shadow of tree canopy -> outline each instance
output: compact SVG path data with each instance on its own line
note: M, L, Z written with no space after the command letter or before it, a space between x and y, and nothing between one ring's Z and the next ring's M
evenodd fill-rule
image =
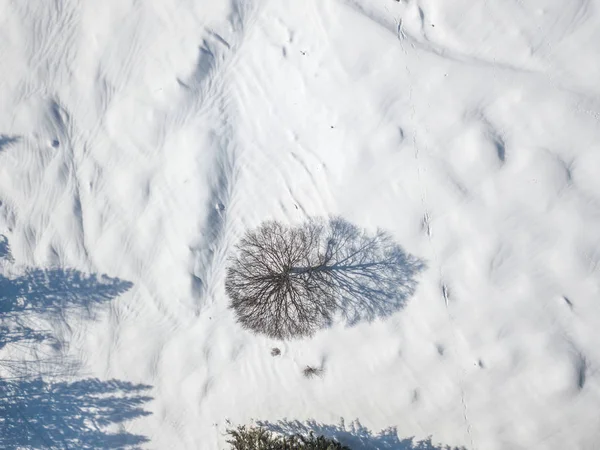
M133 285L132 283L103 275L99 277L86 274L74 269L30 269L22 276L15 279L10 279L0 275L0 315L5 315L26 312L35 312L52 315L67 311L77 311L91 314L95 306L102 303L106 303L130 289Z
M417 274L426 267L424 261L407 253L393 239L390 234L382 230L371 233L339 217L331 217L327 220L314 218L296 226L288 226L276 221L265 222L255 229L247 232L236 247L237 253L230 261L225 282L225 288L238 321L243 327L278 339L309 336L321 328L330 325L335 317L341 317L347 325L387 317L402 308L409 297L414 294L417 284Z
M407 299L414 294L417 284L416 275L426 268L424 261L405 252L401 246L394 242L390 234L380 229L371 234L361 229L342 218L330 218L325 263L330 271L330 282L339 295L339 305L341 313L350 326L362 321L371 321L377 318L385 318L403 307Z
M73 382L48 383L39 379L8 381L0 379L0 449L38 448L89 449L131 449L149 440L143 436L137 435L121 430L114 432L107 431L106 427L114 427L126 421L151 414L143 409L143 405L153 398L142 394L152 386L114 380L108 381L89 379Z
M352 421L348 427L342 419L339 425L329 425L310 420L303 422L297 421L281 420L274 423L267 421L258 421L257 425L273 432L288 435L294 434L307 435L312 432L316 435L322 435L328 438L334 438L340 443L349 447L353 450L467 450L463 447L453 447L433 444L431 437L425 440L418 441L413 438L399 438L397 428L393 427L374 433L360 424L358 420Z

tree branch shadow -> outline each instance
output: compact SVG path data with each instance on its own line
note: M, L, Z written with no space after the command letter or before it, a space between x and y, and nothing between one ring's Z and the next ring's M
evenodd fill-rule
M397 428L393 427L374 433L364 426L356 419L347 426L342 419L339 425L329 425L310 420L303 422L296 420L290 421L286 419L275 422L263 421L257 421L257 425L275 433L290 435L294 434L307 435L312 432L316 435L322 435L330 438L334 438L340 443L349 447L353 450L467 450L463 448L433 444L431 437L425 440L417 441L414 437L406 438L399 438Z
M352 326L360 322L388 317L403 307L408 299L414 294L418 283L417 277L420 272L426 269L426 263L421 259L407 253L392 238L387 232L380 230L373 234L369 234L342 218L334 217L329 219L329 231L327 239L327 249L325 253L328 282L338 294L338 304L340 313L347 325Z
M48 329L35 329L28 325L29 318L14 315L8 318L0 314L0 379L30 379L32 375L56 378L72 376L77 372L78 366L74 360L62 354L63 346Z
M245 328L265 334L272 338L281 339L311 336L319 329L330 326L338 319L351 327L359 322L385 318L398 311L415 292L417 284L417 275L427 267L424 261L407 253L395 242L390 234L382 230L372 233L355 225L340 217L307 219L304 223L292 226L275 221L266 221L254 230L248 230L236 247L237 253L230 261L225 282L225 291L231 300L230 307L235 310L237 320Z
M11 376L23 377L27 375L52 375L59 372L73 374L76 366L71 362L55 356L62 351L66 343L56 338L50 330L49 319L69 327L69 320L73 314L89 319L93 318L98 308L125 292L132 286L130 282L104 276L88 275L74 269L30 269L23 275L13 279L0 275L0 352L0 368ZM22 356L17 359L6 357L14 352ZM35 356L32 362L22 357L27 354ZM50 349L51 356L45 354ZM33 366L37 366L37 370L31 370Z
M50 332L42 330L36 330L20 323L8 324L1 323L0 326L0 350L10 344L20 346L22 345L29 346L41 343L52 339L52 336Z

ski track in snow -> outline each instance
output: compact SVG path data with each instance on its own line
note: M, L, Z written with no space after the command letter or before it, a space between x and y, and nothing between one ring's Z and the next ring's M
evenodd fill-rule
M112 0L101 3L63 0L49 3L3 2L0 8L0 186L0 273L5 281L19 278L30 268L74 270L124 279L131 288L88 317L59 314L50 321L57 341L55 352L78 361L79 375L121 379L153 385L149 415L126 424L123 429L149 437L148 448L224 448L227 423L313 419L326 426L356 419L374 432L396 426L398 435L476 449L588 449L600 440L595 412L600 401L600 356L594 331L599 328L600 206L600 130L600 60L595 43L600 40L600 5L597 0L545 0L446 4L430 0L344 0L293 2L258 0L149 2ZM362 227L388 229L407 251L428 262L415 294L403 309L388 319L322 331L310 340L277 343L239 329L228 309L223 285L227 260L242 232L268 218L295 223L311 215L338 214ZM324 369L320 377L305 380L301 371L308 365Z

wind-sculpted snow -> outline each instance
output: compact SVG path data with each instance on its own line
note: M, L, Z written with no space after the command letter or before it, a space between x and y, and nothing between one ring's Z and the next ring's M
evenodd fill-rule
M473 449L589 449L600 440L596 410L600 400L600 349L597 345L600 250L600 84L600 5L597 0L545 0L486 2L421 0L193 1L66 0L57 2L0 2L0 236L0 295L7 320L2 324L0 357L15 375L38 368L68 384L83 378L118 379L154 386L149 411L122 426L150 440L138 446L158 449L225 448L227 423L250 424L252 418L331 424L341 417L360 420L369 430L399 429L399 439ZM408 271L399 283L375 277L365 290L338 276L353 295L344 296L346 317L302 340L277 342L240 328L225 291L228 263L245 232L271 220L291 227L313 217L339 216L371 235L383 228L403 252L427 263L427 270ZM320 376L304 377L306 367L314 368Z

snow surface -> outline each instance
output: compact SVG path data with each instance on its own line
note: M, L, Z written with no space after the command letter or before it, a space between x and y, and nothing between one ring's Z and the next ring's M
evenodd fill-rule
M394 426L400 440L411 437L471 449L594 449L600 447L600 305L600 0L465 1L413 0L195 0L159 1L109 0L1 1L0 8L0 265L4 300L36 291L52 285L66 297L105 302L94 314L59 314L48 320L57 343L47 350L77 361L80 368L60 378L69 382L90 377L150 385L147 415L121 423L121 430L148 437L145 449L224 449L226 426L260 420L279 426L284 419L333 427L356 420L373 433ZM365 228L386 228L404 249L427 263L414 296L393 317L350 327L337 325L305 340L278 343L240 329L229 310L223 284L227 259L243 232L269 218L291 223L335 213ZM106 276L116 291L99 291L81 276ZM323 366L323 376L306 380L301 374L305 365ZM17 357L33 351L6 346L0 352ZM374 440L364 448L406 448L400 445L386 447ZM282 355L270 356L275 345Z

